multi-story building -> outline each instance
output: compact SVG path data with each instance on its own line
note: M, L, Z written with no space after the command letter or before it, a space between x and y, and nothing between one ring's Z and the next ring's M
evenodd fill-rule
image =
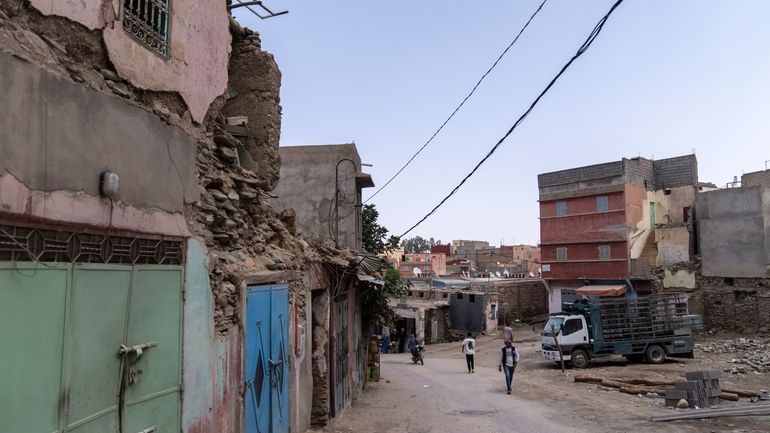
M650 160L641 157L547 173L538 175L540 210L542 273L550 288L550 306L552 311L560 309L562 301L574 299L577 289L586 285L618 285L642 292L651 289L649 271L652 266L663 266L690 260L692 226L690 217L696 191L705 187L698 183L697 161L694 154L661 160Z
M402 253L400 258L397 263L399 271L402 277L420 276L433 277L446 276L447 272L446 255L442 253Z
M476 267L476 250L489 247L489 242L476 240L453 240L451 243L451 254L452 258L465 259L472 261L472 267Z

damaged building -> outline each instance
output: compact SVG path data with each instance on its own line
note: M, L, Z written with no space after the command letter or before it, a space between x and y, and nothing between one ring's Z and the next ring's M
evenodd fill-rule
M348 304L336 303L344 288L357 286L356 274L363 265L353 245L317 247L299 237L297 214L289 208L275 213L269 200L280 179L280 71L271 54L262 51L259 35L234 21L225 2L169 1L161 0L124 1L8 0L0 3L0 139L0 340L16 349L0 361L1 407L0 430L12 432L63 431L94 432L301 432L310 426L313 408L338 402L341 411L364 379L347 366L362 364L357 348L355 292ZM316 312L324 329L343 329L329 340L351 353L347 358L334 357L329 346L315 347L313 339ZM317 394L316 369L326 375L327 390ZM318 288L329 295L328 304L314 302ZM335 413L331 408L315 417L322 421Z
M542 274L549 287L549 311L560 311L562 302L575 300L580 294L581 287L602 285L650 293L653 289L652 268L661 267L670 274L670 266L689 260L694 252L692 213L696 193L714 186L698 182L697 160L694 154L659 160L650 160L641 157L547 173L538 175L540 211Z

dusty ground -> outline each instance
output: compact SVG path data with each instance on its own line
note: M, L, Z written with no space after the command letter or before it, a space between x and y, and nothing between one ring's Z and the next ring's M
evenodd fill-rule
M400 432L505 432L587 431L598 433L626 431L644 432L770 432L770 417L739 417L657 423L648 420L652 416L688 411L666 408L662 399L621 393L614 389L574 381L575 374L587 374L610 378L636 377L661 378L680 378L688 371L719 370L736 366L730 362L737 355L730 353L716 354L702 352L701 347L714 341L721 341L735 336L721 335L698 337L695 359L672 360L660 365L630 364L620 357L595 361L589 369L561 371L554 363L542 360L537 352L539 348L539 334L530 328L518 328L514 340L522 358L514 380L514 396L504 395L504 380L497 370L500 336L478 338L477 373L469 376L465 371L464 358L460 351L460 343L427 346L425 367L411 365L406 355L400 354L383 355L382 375L386 380L372 385L361 398L325 431L373 433ZM752 390L770 389L770 373L731 374L722 372L722 387ZM720 407L755 405L768 402L752 403L745 398L737 402L722 401ZM478 416L467 416L462 409L467 409ZM457 397L466 391L471 398Z

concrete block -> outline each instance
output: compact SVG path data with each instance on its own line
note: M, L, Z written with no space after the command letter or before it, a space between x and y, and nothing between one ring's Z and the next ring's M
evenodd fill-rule
M678 400L687 397L687 392L682 390L667 390L665 394L665 398L668 400L669 399L675 399L674 406Z
M680 382L676 383L675 388L678 390L683 390L687 391L692 390L696 390L700 387L698 382L694 381L682 381L684 382Z

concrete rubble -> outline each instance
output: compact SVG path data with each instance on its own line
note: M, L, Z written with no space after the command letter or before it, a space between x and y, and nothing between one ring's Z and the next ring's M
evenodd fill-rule
M724 366L722 371L727 373L734 374L766 373L770 372L770 339L757 339L738 338L714 342L695 346L706 353L727 354L736 354L736 356L730 360L730 365Z

